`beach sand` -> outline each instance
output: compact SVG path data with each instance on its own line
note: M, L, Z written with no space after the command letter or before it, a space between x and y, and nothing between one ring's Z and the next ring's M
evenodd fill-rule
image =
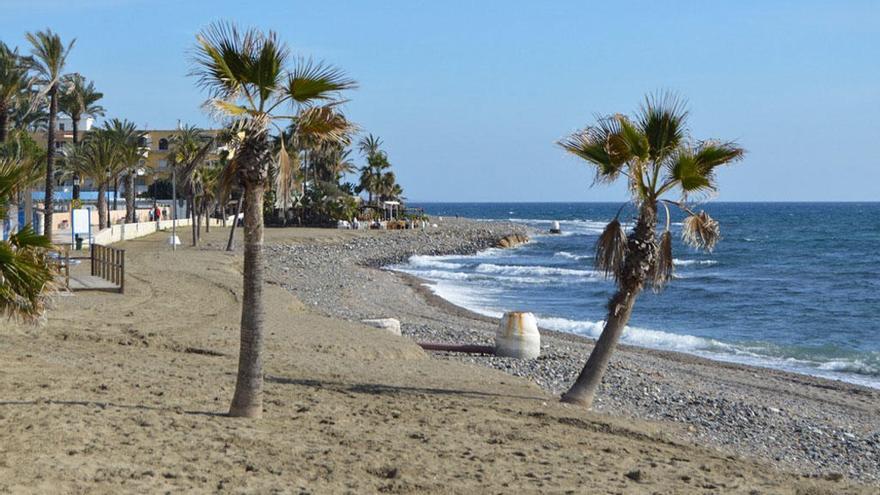
M333 316L299 294L273 269L266 287L265 415L258 421L223 417L231 397L236 371L241 285L241 255L222 251L227 230L217 229L204 236L202 248L184 247L172 254L162 234L118 244L126 250L126 294L82 293L58 298L42 326L32 327L3 321L0 337L0 493L488 493L877 493L877 486L861 485L836 475L813 479L761 460L698 445L667 422L647 421L606 410L597 414L563 404L531 380L479 365L430 357L412 341ZM319 245L325 250L355 240L402 234L303 229L268 229L267 245ZM371 281L352 280L354 293Z

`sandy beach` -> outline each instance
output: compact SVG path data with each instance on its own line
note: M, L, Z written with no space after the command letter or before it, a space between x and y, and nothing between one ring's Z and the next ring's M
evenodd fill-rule
M126 294L86 293L58 297L43 325L34 327L4 322L0 334L0 493L476 493L876 493L880 476L879 391L810 377L709 361L681 354L626 348L616 356L594 413L559 403L556 396L573 378L591 348L588 340L545 331L542 359L530 362L475 356L428 355L413 340L490 342L495 322L437 300L416 280L378 267L418 254L464 253L488 247L517 228L510 224L446 220L437 230L396 232L269 229L266 234L269 281L266 288L266 410L263 420L251 421L225 417L235 378L241 286L241 253L224 252L226 230L217 228L203 237L202 247L169 251L163 233L117 245L126 250ZM357 323L366 317L395 317L403 323L403 338Z

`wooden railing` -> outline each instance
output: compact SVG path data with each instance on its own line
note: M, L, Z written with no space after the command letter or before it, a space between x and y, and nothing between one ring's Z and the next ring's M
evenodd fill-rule
M91 275L105 279L119 287L118 292L124 293L125 252L126 251L108 246L93 244L90 249L91 255Z

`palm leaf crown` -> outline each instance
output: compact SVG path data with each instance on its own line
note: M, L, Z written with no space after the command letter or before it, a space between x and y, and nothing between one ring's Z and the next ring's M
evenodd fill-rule
M35 320L41 315L54 290L53 280L55 273L54 265L49 261L49 251L53 248L47 238L36 234L30 225L26 226L9 236L8 240L0 241L0 316L30 320ZM0 216L5 216L7 208L17 192L25 190L29 179L29 167L12 157L1 157L0 162Z
M655 211L658 202L678 206L689 215L683 223L682 238L688 245L711 251L720 238L718 223L703 211L694 212L687 204L694 197L707 198L717 192L716 173L718 167L740 160L745 152L733 142L714 140L694 141L687 128L688 111L684 101L672 93L662 92L647 96L635 116L617 115L597 116L596 123L561 139L558 143L564 150L592 165L595 173L594 183L611 183L624 176L628 182L632 202L637 205L650 204ZM616 217L599 239L595 264L609 276L618 278L626 256L627 240ZM656 248L656 266L652 267L650 275L658 291L672 276L671 253L671 241L669 235L669 214L667 209L666 230ZM676 192L679 196L673 200L665 197Z
M251 28L243 31L233 24L221 22L210 25L198 35L192 75L197 78L198 85L207 91L211 97L205 104L221 115L235 119L248 118L256 124L264 127L274 118L293 118L294 115L277 115L273 113L287 103L296 111L311 107L317 107L318 103L331 104L337 102L342 91L355 88L357 83L346 77L339 69L298 57L290 64L290 49L272 31L265 33Z

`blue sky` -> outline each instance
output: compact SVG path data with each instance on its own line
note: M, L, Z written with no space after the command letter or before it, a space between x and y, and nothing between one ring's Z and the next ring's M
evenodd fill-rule
M591 171L553 145L558 138L593 121L595 113L633 112L645 94L660 89L673 90L688 98L694 137L735 139L750 152L744 161L720 173L720 201L879 200L880 160L875 150L880 138L880 1L593 2L581 1L398 1L368 2L97 0L3 0L0 31L3 41L24 47L23 32L51 27L67 39L78 38L67 69L85 74L104 92L108 116L127 118L153 128L171 128L179 120L208 127L210 120L199 108L204 96L187 75L190 50L198 30L214 20L226 19L279 32L295 51L340 66L361 83L345 107L347 115L367 131L380 135L410 200L513 201L615 201L623 198L623 187L591 186Z

